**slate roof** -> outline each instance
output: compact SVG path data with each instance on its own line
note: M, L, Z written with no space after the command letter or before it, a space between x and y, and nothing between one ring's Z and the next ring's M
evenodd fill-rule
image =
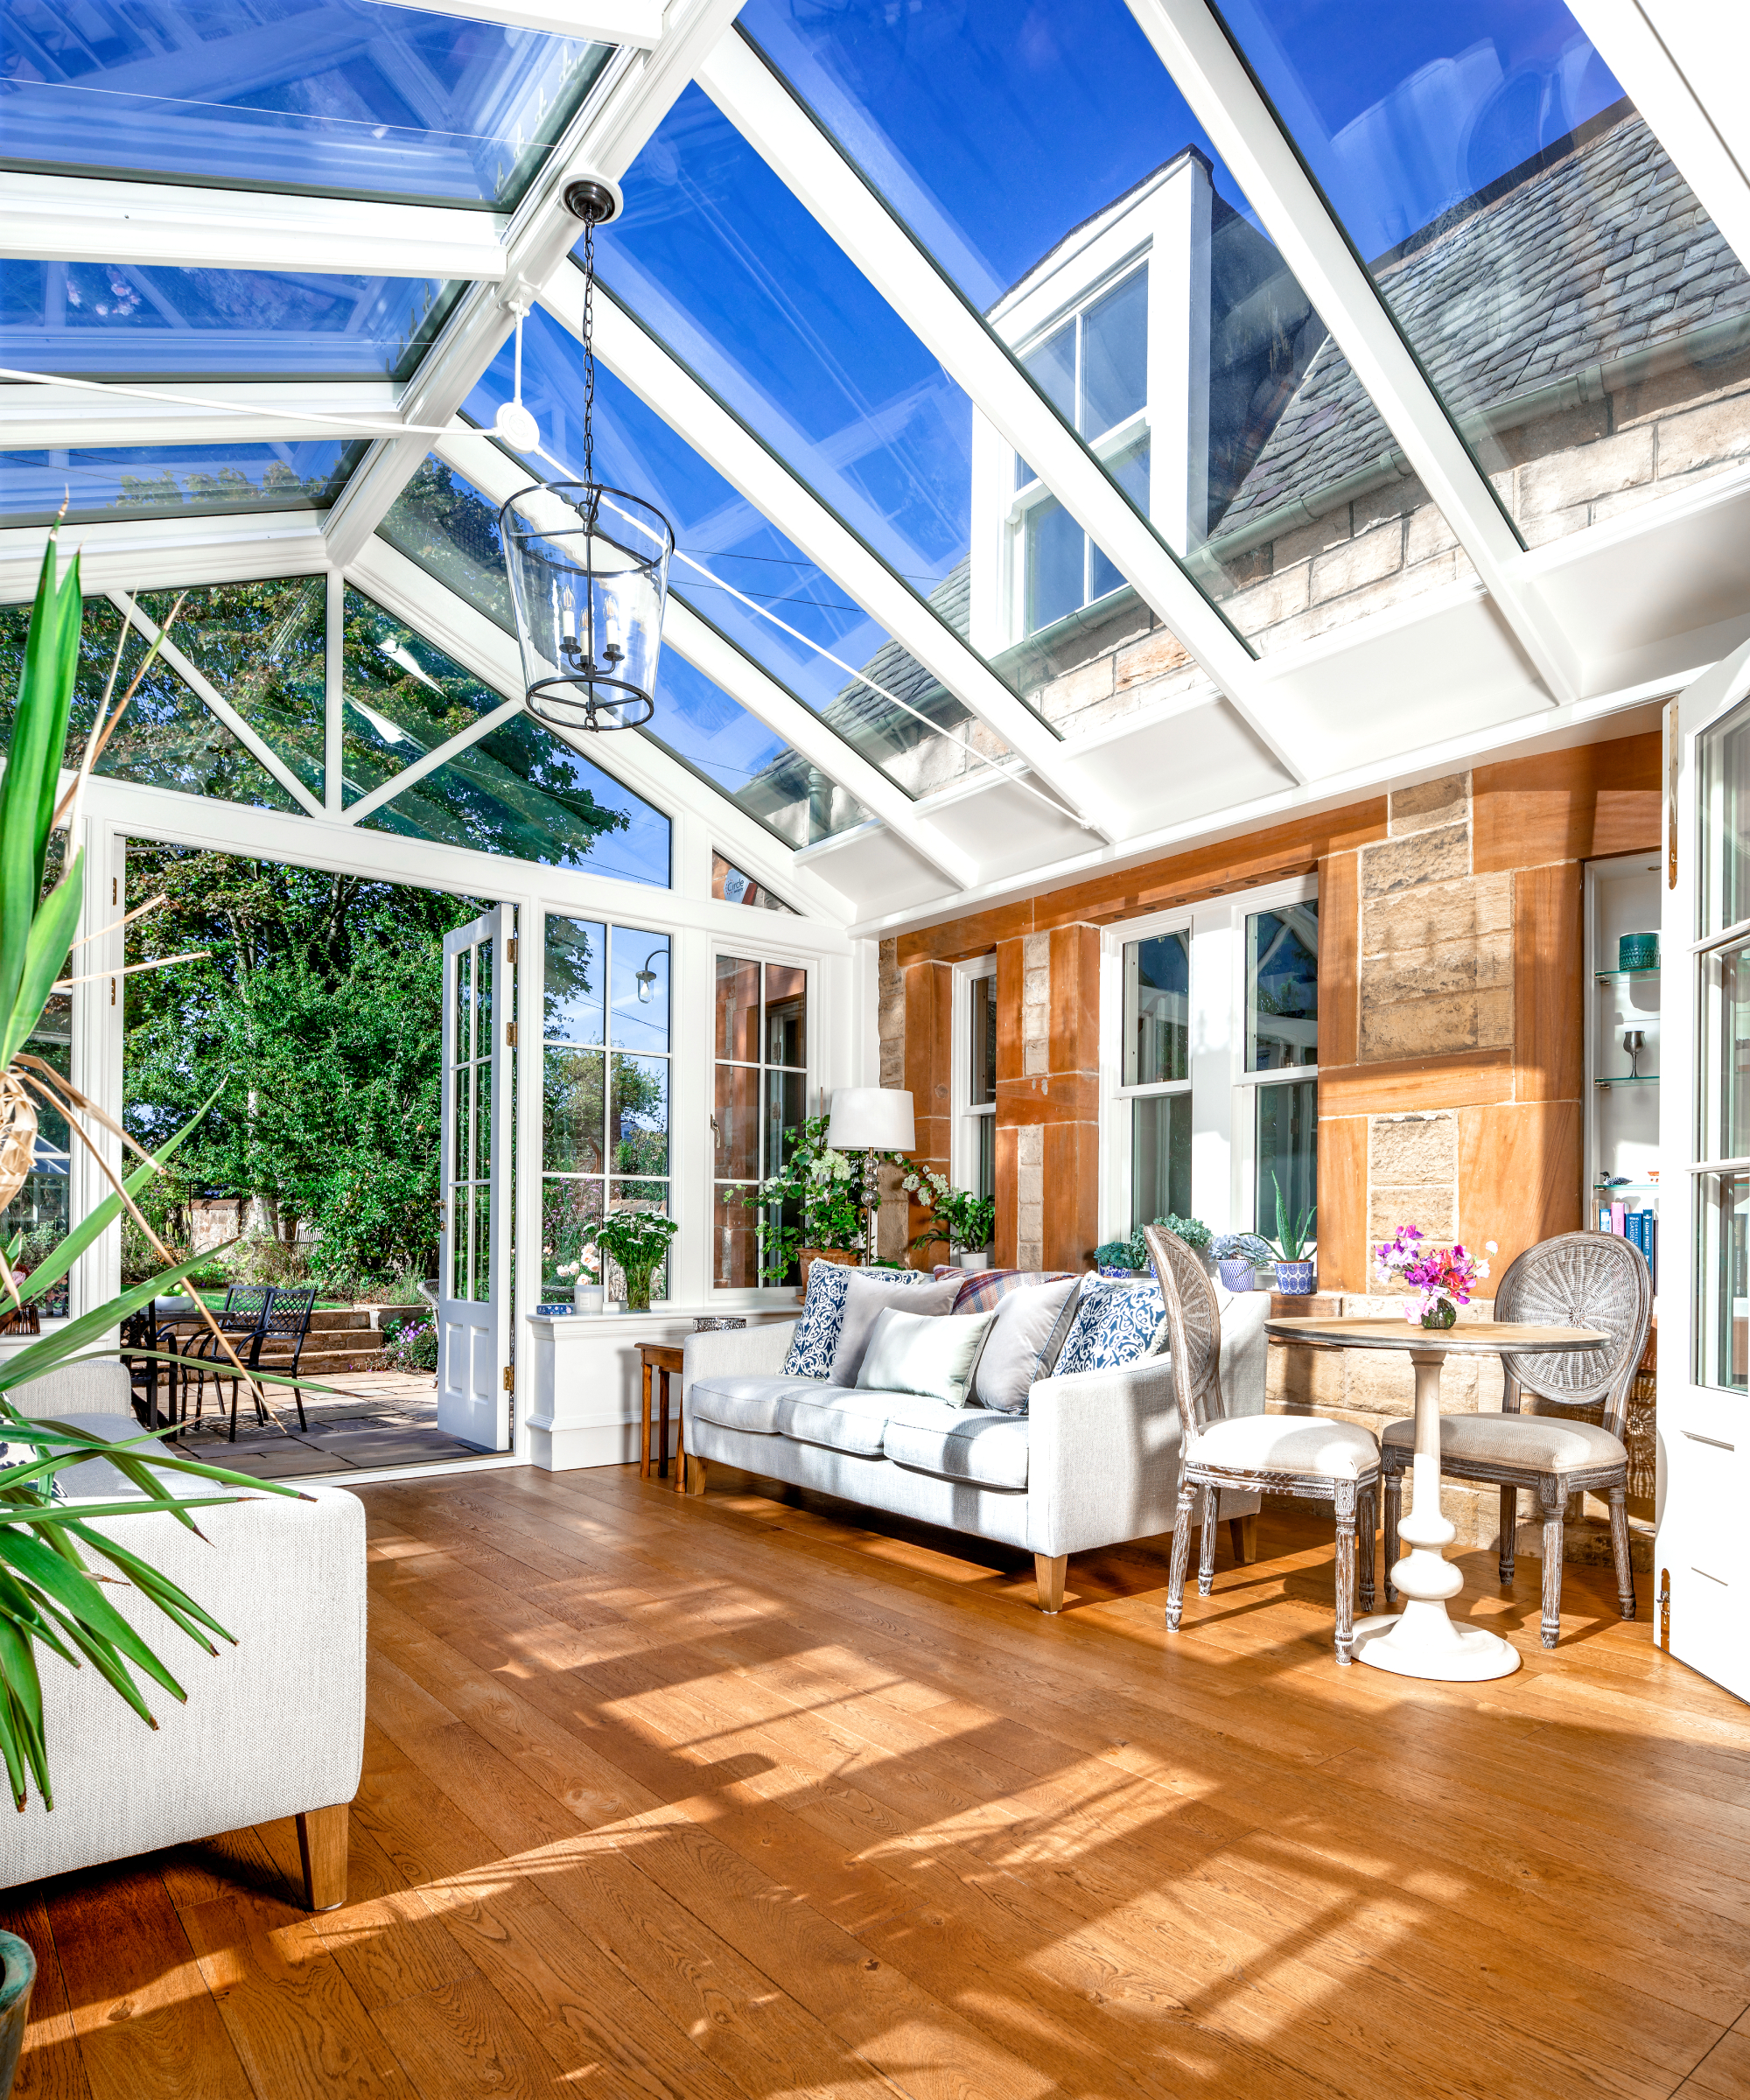
M1750 279L1638 113L1620 102L1373 263L1376 281L1448 405L1462 419L1486 409L1498 426L1515 420L1502 408L1534 390L1750 310ZM1383 480L1395 442L1334 342L1326 337L1217 528L1217 540L1298 496L1312 499L1338 480L1378 461Z

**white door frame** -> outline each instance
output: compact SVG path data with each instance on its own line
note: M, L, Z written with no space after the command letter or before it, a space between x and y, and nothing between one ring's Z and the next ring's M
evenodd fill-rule
M1714 951L1742 944L1744 934L1703 933L1700 898L1704 850L1718 844L1702 835L1699 737L1750 700L1750 643L1696 680L1666 711L1667 865L1661 942L1663 969L1676 981L1662 1002L1661 1151L1669 1189L1662 1202L1658 1367L1656 1533L1652 1606L1656 1635L1673 1655L1742 1698L1750 1698L1750 1624L1745 1609L1750 1568L1743 1540L1743 1494L1750 1478L1750 1396L1701 1384L1697 1317L1703 1176L1715 1162L1703 1162L1698 1064L1706 1053L1702 993L1707 959Z
M512 1092L511 1050L517 1044L514 906L501 903L444 936L438 1399L438 1429L491 1453L510 1446L511 1303L511 1191L514 1140L508 1112ZM478 1182L477 1159L458 1159L454 1076L458 1060L478 1064L482 1054L478 1016L472 1046L458 1041L458 984L463 956L487 948L492 959L485 1056L488 1078L486 1102L473 1095L468 1123L476 1146L482 1129L488 1138L486 1292L481 1298L471 1238L466 1239L467 1296L455 1294L458 1217L457 1184Z

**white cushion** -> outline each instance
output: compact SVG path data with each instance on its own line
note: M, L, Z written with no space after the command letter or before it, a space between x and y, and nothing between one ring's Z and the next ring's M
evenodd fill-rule
M903 1271L876 1272L849 1271L840 1327L830 1368L830 1382L836 1387L856 1386L864 1354L878 1315L892 1306L918 1315L934 1317L950 1315L965 1277L957 1273L942 1281L906 1284Z
M1250 1471L1274 1471L1338 1480L1359 1478L1377 1469L1378 1447L1371 1432L1357 1425L1320 1417L1265 1415L1226 1419L1211 1424L1200 1435L1191 1454L1194 1463Z
M779 1432L791 1439L864 1457L878 1458L882 1454L884 1433L894 1396L884 1392L806 1384L779 1401L776 1410Z
M1025 1414L1032 1386L1036 1379L1050 1376L1069 1323L1065 1315L1079 1285L1079 1278L1073 1277L1012 1290L998 1301L995 1320L975 1367L971 1398L978 1406L1002 1412Z
M745 1433L772 1435L780 1434L779 1402L802 1395L818 1401L826 1390L817 1380L764 1374L721 1372L693 1380L687 1400L691 1411L702 1418Z
M1025 1492L1028 1485L1029 1424L1026 1418L914 1397L894 1396L882 1446L887 1459L911 1470L1013 1492Z
M878 1314L857 1379L858 1389L926 1396L957 1407L964 1404L977 1359L997 1317L997 1312L948 1319L918 1315L891 1306Z
M1440 1422L1441 1454L1478 1463L1511 1465L1542 1473L1563 1473L1601 1466L1626 1464L1627 1453L1622 1442L1598 1424L1544 1416L1490 1412L1442 1416ZM1382 1441L1395 1449L1414 1447L1414 1422L1405 1418L1388 1424Z

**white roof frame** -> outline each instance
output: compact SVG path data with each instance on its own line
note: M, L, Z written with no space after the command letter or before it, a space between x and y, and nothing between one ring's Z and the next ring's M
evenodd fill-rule
M405 421L399 403L402 388L388 380L312 381L289 378L267 382L143 381L136 392L122 384L73 387L63 383L24 383L5 388L0 428L9 446L43 450L112 446L161 446L345 439ZM166 401L141 398L147 392L187 398Z
M1210 676L1275 760L1297 780L1307 777L1308 760L1287 749L1265 710L1256 704L1256 668L1251 654L1074 431L1060 417L981 314L968 302L742 37L725 35L700 70L697 82L1008 442L1022 453L1068 511L1109 556L1149 606Z
M465 295L402 402L409 422L438 425L448 422L509 334L517 312L532 304L533 287L550 274L578 237L578 225L560 202L565 185L582 173L621 178L688 83L702 54L719 38L741 0L671 0L662 39L654 50L617 52L546 171L522 202L505 237L500 272L503 292L481 284ZM343 564L356 557L429 449L427 439L412 438L379 442L329 514L327 535L334 559Z
M1573 644L1517 565L1523 550L1490 488L1266 101L1204 0L1128 0L1130 11L1244 192L1452 528L1555 704L1571 702L1580 691L1578 656Z
M797 864L794 850L648 738L626 733L600 737L579 752L666 815L683 811L710 827L738 866L815 915L844 923L854 907L827 876ZM347 581L459 662L472 676L506 696L506 705L431 754L422 773L487 733L493 716L508 719L522 710L522 670L514 640L436 578L378 537L347 570Z
M1 178L7 211L4 242L7 257L21 260L124 261L133 265L496 279L506 271L505 215L488 210L311 196L280 192L33 172L10 172Z
M1056 734L1019 701L964 640L634 319L612 299L602 298L595 308L595 349L599 359L810 559L816 564L962 704L1004 739L1076 816L1112 838L1122 827L1079 779ZM542 303L575 335L581 334L584 277L568 261L542 286Z
M633 48L654 48L662 35L663 0L421 0L421 10Z
M979 878L976 863L918 812L912 798L781 685L673 595L667 600L662 647L674 649L883 821L957 889L970 888ZM485 435L440 439L435 448L442 458L492 500L501 502L528 483L531 475Z

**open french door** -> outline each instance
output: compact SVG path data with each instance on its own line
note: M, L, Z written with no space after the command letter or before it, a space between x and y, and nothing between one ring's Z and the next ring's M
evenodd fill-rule
M1659 1288L1658 1490L1654 1606L1662 1646L1741 1698L1750 1699L1750 644L1698 677L1668 712L1666 881L1662 929L1661 1152L1669 1194L1663 1197Z
M501 905L444 937L438 1428L486 1452L508 1449L510 1426L511 1176L511 1057L514 1012L514 908Z

